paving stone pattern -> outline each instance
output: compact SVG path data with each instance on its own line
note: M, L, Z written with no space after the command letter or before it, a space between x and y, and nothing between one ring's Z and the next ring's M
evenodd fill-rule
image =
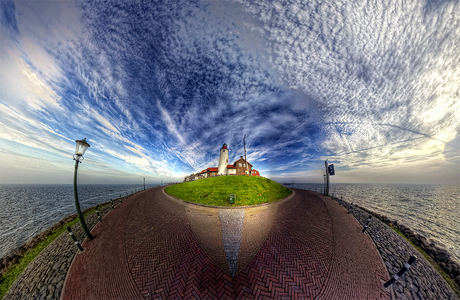
M221 228L211 227L213 220L221 221L217 212L201 208L195 211L169 196L160 187L139 193L123 201L114 211L110 211L110 205L100 210L105 219L99 225L95 213L85 219L96 239L83 242L84 252L79 253L68 234L64 233L44 250L29 266L11 288L5 299L67 299L221 299L229 298L260 299L316 299L330 295L338 299L384 299L387 295L381 293L381 287L374 284L381 276L375 249L366 244L367 236L355 234L362 229L353 218L342 210L338 212L324 198L306 191L298 190L289 200L265 207L245 209L239 256L250 261L241 265L238 258L239 267L234 278L214 263L196 240L194 232L200 232L202 244L206 241L205 232L211 232L207 242L214 243L209 252L223 253L223 238L215 240L222 233ZM80 241L85 237L78 222L73 227L74 233ZM350 260L350 255L357 252L366 252L365 256ZM199 223L196 218L207 215L210 219ZM261 230L254 230L260 225L272 227ZM343 277L337 274L350 274ZM191 222L196 227L192 230Z
M367 265L368 261L353 261L352 265L341 264L342 257L334 257L334 232L329 210L321 198L303 190L277 207L276 214L266 239L254 258L233 278L217 267L200 246L193 232L206 232L199 228L192 229L190 218L203 215L205 211L193 212L187 204L181 203L164 194L160 187L134 197L108 216L107 220L93 230L98 239L87 244L85 252L77 256L69 273L62 299L235 299L314 299L325 290L331 277L331 268L339 268L332 271L339 274L341 266L352 267L360 263ZM379 288L364 285L359 279L345 277L332 288L334 295L341 295L341 288L347 285L358 288L354 294L346 293L357 299L363 299L373 289L379 293ZM352 235L348 241L361 250L362 239L369 239L364 235ZM369 268L361 277L374 277L375 269ZM195 226L209 226L209 222L195 222ZM243 227L243 236L248 240L252 231L245 232ZM216 217L210 209L209 219ZM253 231L260 237L263 232ZM217 236L213 230L211 237ZM259 212L251 211L253 215ZM242 241L240 247L245 245Z
M72 239L66 231L57 238L34 259L16 280L5 295L4 299L59 299L62 291L65 278L76 253L79 252ZM73 233L81 243L85 237L79 221L71 227ZM94 228L99 222L95 212L84 218L89 228ZM111 209L110 205L106 205L98 211L103 218ZM121 201L117 200L113 202L116 205Z
M198 243L201 248L211 260L215 266L216 266L229 276L231 276L228 267L227 259L225 253L223 243L222 233L219 214L219 208L209 208L191 204L185 206L188 221L189 221Z
M373 217L366 232L373 240L384 262L390 276L396 274L404 265L409 259L411 255L415 255L417 259L415 263L405 274L400 280L393 284L394 295L396 299L459 299L455 293L442 277L422 255L408 242L383 222ZM353 205L351 213L358 221L361 225L365 224L369 216L368 213ZM340 204L344 206L348 209L351 204L347 201L334 198Z
M391 295L389 290L384 290L383 283L389 279L384 263L371 239L366 235L362 233L362 228L353 216L349 215L346 210L328 197L320 196L327 207L331 218L334 235L334 255L331 270L328 276L326 285L319 298L320 299L390 299ZM371 277L369 271L373 269Z
M245 211L244 209L220 209L219 214L220 218L223 241L224 250L226 255L229 271L233 279L235 277L238 261L238 256L240 249L240 245L242 236L243 228L244 215Z
M221 222L219 212L222 208L204 206L192 204L179 199L171 199L185 206L187 217L193 232L200 246L214 264L226 274L231 277L224 248L221 226ZM240 208L244 210L243 230L241 240L236 273L237 274L242 271L257 254L266 240L276 216L277 208L279 204L290 199L288 196L287 198L268 205L259 205L250 207Z
M243 231L238 258L237 274L246 268L246 267L258 253L261 248L267 239L277 214L277 209L279 205L286 201L290 201L290 198L267 205L258 206L245 209L245 214L243 226Z

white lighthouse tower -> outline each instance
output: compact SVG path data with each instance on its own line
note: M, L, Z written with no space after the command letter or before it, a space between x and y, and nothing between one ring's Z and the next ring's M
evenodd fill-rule
M224 142L222 149L220 150L220 154L218 168L218 175L227 175L227 166L229 162L228 159L229 155L228 157L229 149L228 151L227 146Z

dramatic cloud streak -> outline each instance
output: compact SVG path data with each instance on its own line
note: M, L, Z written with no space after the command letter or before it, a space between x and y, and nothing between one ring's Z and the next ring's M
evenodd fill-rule
M305 4L290 1L202 1L138 3L93 1L44 3L3 1L1 5L0 86L0 151L24 161L38 156L63 172L73 151L73 140L87 136L91 144L87 162L99 179L108 174L129 180L144 175L155 180L178 178L217 164L219 147L225 142L230 146L230 160L236 160L243 152L242 137L247 133L249 160L263 175L281 180L322 181L321 160L327 159L336 164L337 180L354 181L358 173L379 169L385 178L404 167L417 168L417 161L429 162L451 168L458 168L459 159L454 150L444 151L458 144L459 119L460 45L460 8L458 2L417 1L410 3L311 1ZM440 182L448 182L450 174L435 170L423 180L428 183L433 176L441 176ZM2 168L14 171L14 165L2 161ZM4 176L2 182L17 181Z

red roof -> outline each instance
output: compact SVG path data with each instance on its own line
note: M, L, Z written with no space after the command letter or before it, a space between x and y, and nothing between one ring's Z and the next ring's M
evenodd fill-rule
M214 168L208 168L207 170L211 172L217 172L218 170L218 168L216 167Z
M227 168L237 168L233 165L227 165Z

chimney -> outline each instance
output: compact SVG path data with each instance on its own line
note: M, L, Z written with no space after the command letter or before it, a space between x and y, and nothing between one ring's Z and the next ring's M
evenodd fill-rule
M240 159L243 159L243 156L240 156Z

